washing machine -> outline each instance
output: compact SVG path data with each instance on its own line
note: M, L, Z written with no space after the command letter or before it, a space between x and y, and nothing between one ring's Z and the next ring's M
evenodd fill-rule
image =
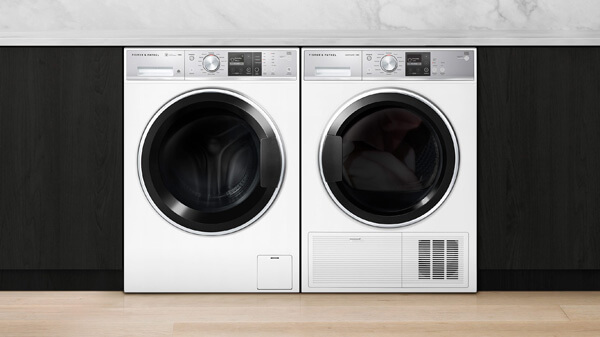
M205 48L149 49L130 48L124 50L124 292L299 292L299 105L298 50L289 48L268 49Z
M301 192L302 292L476 292L476 183L477 179L476 90L476 50L468 48L450 49L379 48L321 49L303 48L301 109L302 129L302 185Z

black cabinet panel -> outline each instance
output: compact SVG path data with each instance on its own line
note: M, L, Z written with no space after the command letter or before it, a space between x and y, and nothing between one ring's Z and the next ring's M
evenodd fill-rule
M559 270L555 269L551 270L510 270L506 269L502 270L493 270L486 269L478 271L478 290L481 291L584 291L596 291L600 290L600 270Z
M600 48L519 48L478 48L478 261L480 269L600 269L600 129Z
M0 48L0 203L0 269L122 269L122 216L123 212L122 153L123 126L122 119L122 48Z
M89 291L93 290L98 291L109 290L114 291L123 290L123 271L121 270L59 270L0 270L0 289L4 291L7 290L17 291L38 290L66 291L81 290Z

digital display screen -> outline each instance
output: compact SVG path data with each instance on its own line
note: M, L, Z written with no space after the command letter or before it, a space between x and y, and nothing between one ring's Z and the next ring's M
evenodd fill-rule
M262 76L262 52L228 52L228 76Z
M235 66L243 66L244 64L244 54L242 53L229 53L229 64Z
M407 52L405 56L406 58L406 71L405 76L430 76L430 63L431 56L430 52Z
M407 65L413 65L418 66L422 65L422 54L412 53L407 53L406 55L406 59Z

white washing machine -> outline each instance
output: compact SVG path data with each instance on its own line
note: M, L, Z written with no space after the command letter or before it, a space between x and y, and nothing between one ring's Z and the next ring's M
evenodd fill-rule
M256 49L182 48L178 49L125 49L124 111L124 292L299 292L299 108L298 49Z
M417 49L401 48L379 49L312 49L303 49L301 110L302 128L302 219L302 292L476 292L476 210L477 153L476 110L476 49Z

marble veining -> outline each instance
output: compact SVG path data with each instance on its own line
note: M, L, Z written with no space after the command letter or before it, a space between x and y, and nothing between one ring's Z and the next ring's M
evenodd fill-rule
M539 30L562 31L600 31L600 1L596 0L375 0L224 0L217 1L172 0L1 0L0 5L0 33L22 32L107 31L126 31L165 30L185 33L226 30L251 31L274 31L405 30L504 30L535 31Z
M176 0L0 0L0 45L99 45L132 46L271 45L318 46L376 46L399 45L413 46L506 45L600 45L600 0L333 0L220 0L216 1Z

